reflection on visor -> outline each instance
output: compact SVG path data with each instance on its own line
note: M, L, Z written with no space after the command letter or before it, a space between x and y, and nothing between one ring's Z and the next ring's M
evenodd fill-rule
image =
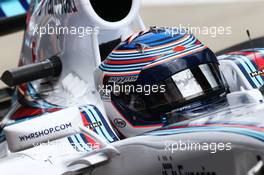
M160 85L164 85L165 89L165 92L152 93L148 95L137 93L133 93L127 94L123 92L118 96L113 96L114 101L134 112L148 118L149 117L161 114L184 107L188 107L192 102L197 101L203 98L204 99L215 97L225 92L226 89L221 77L218 65L214 64L204 64L196 67L185 70L177 73L167 79L163 82L160 82Z
M175 84L178 88L184 98L200 93L203 91L201 87L196 80L193 75L191 71L188 69L172 76L172 78Z
M181 93L183 98L186 98L194 95L203 93L202 84L201 84L196 80L199 80L199 76L202 80L202 78L206 79L210 87L206 89L212 89L217 87L218 85L216 81L216 77L214 76L212 71L209 66L210 65L205 64L204 65L200 65L199 68L193 69L190 70L190 69L185 70L172 76L172 78L175 84ZM197 79L196 79L194 74L196 74Z
M214 88L218 86L218 85L212 71L209 66L210 65L200 65L199 67L208 81L211 86L211 88Z

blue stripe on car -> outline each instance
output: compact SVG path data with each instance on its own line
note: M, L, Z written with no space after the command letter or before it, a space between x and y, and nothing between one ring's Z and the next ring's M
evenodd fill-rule
M259 83L255 78L250 76L251 71L252 72L249 68L248 65L244 62L245 61L235 56L231 56L231 58L235 58L238 62L239 61L240 64L246 72L243 72L245 76L251 83L250 83L253 87L254 88L260 87L259 86L260 84Z
M25 10L29 9L29 3L25 0L19 0L19 1Z
M6 16L4 12L0 6L0 18L3 17L5 17Z
M83 109L88 115L91 121L91 123L97 123L98 122L95 117L93 113L87 108L84 107ZM108 138L104 133L100 127L95 127L95 130L97 134L103 138L107 139L105 140L107 141L112 140L112 138Z
M11 0L13 1L2 1L1 3L1 7L6 16L8 17L24 14L26 11L23 7L20 2L16 0Z
M244 60L245 60L245 61L249 67L252 71L253 72L257 71L257 69L258 69L256 65L254 65L250 59L248 57L244 56L237 56L240 58ZM260 86L263 85L263 79L262 81L261 76L255 76L257 77L253 77L259 82Z
M110 123L106 121L105 117L104 117L100 111L94 106L90 106L90 108L92 108L97 114L100 118L103 124L103 126L106 130L107 132L114 141L120 140L119 139L115 133L111 127L110 129Z
M208 126L206 127L193 127L187 128L175 129L167 130L155 131L151 133L147 133L146 135L160 136L166 135L181 134L197 132L225 132L238 134L251 137L259 140L264 142L264 133L248 129L242 128L224 127L212 126Z

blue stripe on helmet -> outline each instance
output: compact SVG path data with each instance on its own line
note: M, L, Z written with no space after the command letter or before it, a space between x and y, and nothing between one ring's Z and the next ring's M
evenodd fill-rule
M132 54L117 54L113 53L109 55L108 59L111 60L121 60L125 58L126 60L130 60L144 58L148 58L150 56L156 56L161 54L161 52L167 52L171 50L172 50L172 48L180 45L185 47L192 46L197 40L193 37L190 38L180 43L161 49L156 49L158 50L144 52L144 55L140 54L142 53L136 55Z
M145 50L144 55L152 54L158 52L160 53L162 51L166 51L171 49L171 47L174 47L180 45L187 45L191 43L191 42L195 40L196 41L198 40L192 35L188 35L188 37L183 41L179 43L173 45L169 47L158 49L157 49L154 51L146 51ZM127 57L125 58L130 57L135 57L142 56L142 53L116 53L113 52L110 54L110 58L117 57Z
M111 65L105 66L105 64L101 64L100 67L100 69L104 71L117 72L135 71L139 71L142 70L143 66L133 67L135 66L126 65L125 68L121 67L116 66L118 65L113 66ZM183 52L178 52L169 54L158 59L154 61L145 62L148 64L153 63L154 63L158 61L164 60L170 58L170 57L174 57L185 53L193 50L196 49L204 47L203 45L196 45L187 49ZM131 65L133 65L132 63Z
M153 62L151 61L147 61L149 62L140 63L125 65L115 65L111 64L111 65L103 63L101 65L102 68L127 68L140 67L148 65L150 62Z
M168 44L175 41L180 39L184 37L182 36L177 38L173 37L169 37L168 39L164 39L164 37L162 40L158 41L153 41L151 42L152 41L148 42L144 41L144 43L152 47L159 46L159 45Z

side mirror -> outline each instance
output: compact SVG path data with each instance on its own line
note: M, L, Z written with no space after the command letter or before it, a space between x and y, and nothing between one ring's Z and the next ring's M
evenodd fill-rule
M28 82L51 76L55 77L60 75L62 71L62 64L59 57L55 56L53 57L40 62L27 65L12 69L5 71L1 77L1 79L4 83L10 87L22 84Z

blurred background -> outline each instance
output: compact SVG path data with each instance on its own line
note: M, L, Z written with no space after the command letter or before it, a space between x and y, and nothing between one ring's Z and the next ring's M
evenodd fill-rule
M217 35L215 38L210 35L196 34L196 35L201 41L205 43L215 51L219 51L228 47L247 40L246 30L249 29L253 39L264 35L264 0L141 0L142 2L141 15L147 27L148 26L156 26L160 27L164 26L169 27L176 27L180 25L186 26L203 27L213 27L211 26L220 27L220 26L227 27L231 26L231 34L227 35ZM17 65L23 37L23 31L22 31L0 37L0 51L1 55L0 74L7 68L15 67ZM0 88L5 86L0 82ZM11 13L16 13L15 8ZM0 0L0 1L9 1L7 0Z

